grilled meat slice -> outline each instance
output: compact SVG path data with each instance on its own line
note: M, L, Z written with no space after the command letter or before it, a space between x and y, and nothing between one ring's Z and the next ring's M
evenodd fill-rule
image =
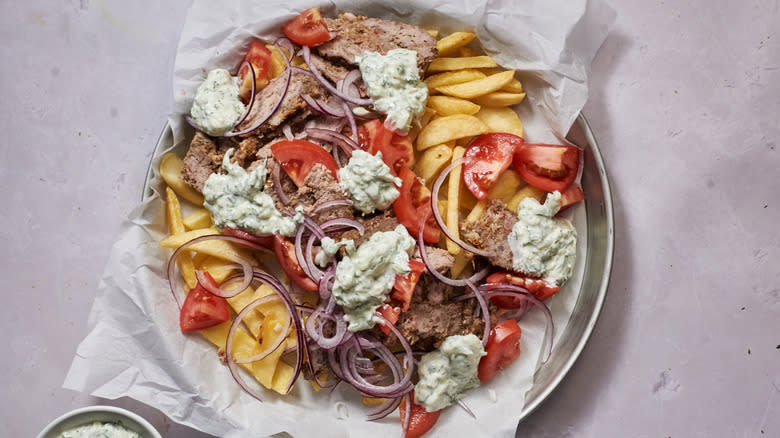
M488 259L492 264L508 270L513 270L513 255L508 242L508 237L512 230L513 225L517 222L517 214L508 209L505 203L500 200L491 200L483 214L477 221L466 223L461 226L461 237L467 242L479 248L496 253Z

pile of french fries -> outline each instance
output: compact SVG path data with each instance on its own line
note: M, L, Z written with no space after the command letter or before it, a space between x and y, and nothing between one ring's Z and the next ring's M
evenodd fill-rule
M491 57L479 54L470 45L477 35L469 32L456 32L437 40L438 57L431 62L425 80L430 94L420 128L410 131L417 156L414 172L430 186L441 171L453 161L463 157L466 147L474 137L484 134L498 132L523 136L523 124L511 106L518 104L525 98L522 83L516 78L514 70L502 70ZM458 237L461 218L466 221L477 221L487 206L487 200L478 201L461 182L462 166L457 166L449 175L445 191L443 186L439 204L445 224ZM505 171L488 194L488 199L501 199L514 211L525 197L535 197L540 203L546 192L526 184L512 168ZM452 273L457 278L469 265L472 255L447 239L443 246L457 258ZM428 31L437 38L438 32Z
M475 33L456 32L438 40L437 45L439 55L430 65L425 79L430 95L420 125L410 131L417 157L414 171L430 187L441 171L454 160L464 157L465 148L474 137L493 132L503 132L523 136L523 124L512 107L526 98L521 82L516 79L514 70L501 70L491 57L477 54L469 45L475 38ZM166 184L166 204L170 235L159 243L160 247L173 250L195 238L220 232L213 224L208 211L202 207L204 198L184 182L181 176L182 160L172 152L161 158L159 171ZM211 240L191 246L177 261L185 293L196 286L195 270L207 271L219 284L235 273L237 260L248 260L257 263L251 252L220 240ZM287 310L280 298L258 306L244 321L244 327L239 327L234 340L233 351L235 359L254 355L266 349L275 339L287 319ZM457 235L460 221L476 221L488 205L486 200L477 201L461 182L461 169L460 165L451 172L439 203L448 228ZM297 341L293 330L281 346L263 360L242 365L256 380L268 389L284 394L294 369L280 358L284 351L295 348ZM514 211L525 197L533 197L541 202L546 192L526 184L513 169L508 169L488 193L488 199L501 199ZM262 285L256 289L250 288L227 300L236 314L255 299L274 293L269 287ZM227 335L232 322L228 321L215 327L199 330L200 334L217 348L220 355L225 353ZM457 258L451 274L456 277L470 268L471 254L444 238L440 244ZM287 66L276 46L268 45L272 53L269 77L273 78L281 74ZM183 217L179 198L186 200L192 212ZM292 60L293 65L304 65L297 57Z

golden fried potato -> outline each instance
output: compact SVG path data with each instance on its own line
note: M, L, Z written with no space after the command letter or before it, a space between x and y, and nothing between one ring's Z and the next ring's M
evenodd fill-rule
M437 87L436 90L440 93L465 99L469 99L495 92L511 81L514 76L514 70L508 70L503 72L497 73L482 79L458 84L448 85Z
M475 56L473 57L449 58L435 58L430 64L428 68L429 73L467 69L488 68L497 67L498 65L490 56Z
M173 153L169 152L162 157L159 166L159 171L161 176L168 186L172 188L179 196L198 206L202 206L203 202L203 196L192 188L182 179L181 172L183 167L183 163L182 159Z
M459 237L459 198L462 170L462 165L458 165L450 172L448 185L447 198L447 214L445 220L446 225L455 237ZM462 251L462 248L448 239L446 245L448 250L451 254L456 255ZM452 157L453 162L463 157L466 148L456 146L453 150Z
M545 191L537 188L530 185L526 185L519 190L510 200L507 204L509 209L516 212L519 206L520 202L524 199L528 197L534 198L541 203L546 195Z
M495 184L488 192L488 198L493 199L500 199L507 203L508 203L521 187L527 184L520 177L518 173L511 169L506 169L499 177Z
M176 235L186 232L182 218L180 204L175 193L170 187L166 187L166 203L170 235ZM181 275L189 289L194 288L197 284L197 279L195 273L195 268L191 254L180 254L177 260L177 264L179 268Z
M472 115L476 113L480 110L480 106L467 100L449 96L429 96L427 105L439 114L443 116L458 114L465 114Z
M210 240L197 243L187 248L196 252L203 253L226 260L238 262L242 260L247 260L252 261L251 253L241 248L236 248L232 244L222 240ZM160 241L159 247L175 249L195 238L212 234L219 234L219 230L215 228L204 228L170 236Z
M415 174L424 180L430 186L440 172L450 161L452 154L452 148L446 145L438 145L427 149L421 154L420 158L416 163L414 167Z
M209 211L205 209L199 209L188 215L187 217L183 218L183 225L189 230L212 227L213 225Z
M513 109L505 107L483 107L474 115L488 126L491 132L499 132L510 133L522 137L523 135L523 125L517 114Z
M525 93L510 93L499 91L479 96L473 99L473 101L484 107L504 107L518 104L523 101L526 95Z
M425 82L429 89L429 93L433 93L437 87L461 83L485 78L487 75L475 69L465 69L463 70L450 71L430 76L425 79Z
M462 57L471 57L478 56L477 52L474 50L468 47L460 47L457 51L457 56Z
M477 202L471 210L464 221L468 223L477 221L481 217L484 212L486 208L487 202L484 200Z
M438 56L448 56L456 52L456 50L470 43L476 36L474 33L466 32L455 32L437 41L436 46L438 52Z
M416 142L417 150L421 151L431 147L437 145L461 138L483 134L489 131L488 126L484 124L481 120L471 115L459 114L455 114L434 119L426 126L421 130L417 137Z
M509 83L502 87L500 91L511 93L522 93L524 92L522 84L519 80L515 79L512 79Z

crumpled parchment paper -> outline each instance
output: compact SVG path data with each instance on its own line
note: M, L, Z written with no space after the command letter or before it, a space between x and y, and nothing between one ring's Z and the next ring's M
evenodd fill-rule
M397 413L377 422L364 421L365 409L354 390L343 384L334 391L315 392L307 382L300 381L290 395L280 396L268 391L263 404L243 393L217 358L214 348L196 335L182 335L178 326L178 310L166 284L165 265L170 252L159 248L157 242L167 235L160 177L156 171L161 155L170 150L183 153L190 130L181 117L189 111L195 89L209 69L220 67L233 69L254 37L270 42L280 35L279 26L309 7L318 6L326 17L346 12L397 20L439 30L443 36L457 30L475 30L485 50L504 67L516 69L527 93L527 99L517 107L529 141L552 141L563 138L586 102L589 66L616 16L610 7L597 0L384 1L335 1L320 3L298 0L268 2L253 0L210 1L195 0L185 20L175 65L172 94L174 112L168 120L173 132L173 143L159 145L152 162L152 172L147 196L125 221L111 251L89 319L89 331L77 351L63 386L110 399L129 396L159 409L175 421L220 437L259 437L285 431L296 437L329 437L400 436L401 428ZM522 356L494 380L469 393L464 400L478 418L473 419L457 406L445 410L429 437L470 436L513 437L525 394L533 383L533 375L540 362L544 325L541 312L531 311L523 320ZM557 335L563 332L576 300L583 271L586 244L584 212L574 208L571 217L580 232L577 269L573 278L549 303L555 318Z

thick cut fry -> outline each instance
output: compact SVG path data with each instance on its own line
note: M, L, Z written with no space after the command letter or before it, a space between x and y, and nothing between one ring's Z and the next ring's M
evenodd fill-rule
M520 177L518 173L511 169L506 169L499 177L495 184L488 192L488 198L493 199L500 199L507 203L508 203L518 190L518 189L526 184Z
M504 107L518 104L523 101L526 95L525 93L509 93L501 91L491 93L480 96L473 99L473 101L484 107Z
M413 123L409 131L408 135L411 141L414 142L422 127L427 125L437 114L437 112L431 108L425 106L425 108L419 119L419 123Z
M170 233L173 235L184 233L185 229L182 218L180 204L175 193L170 187L166 187L166 203ZM195 270L191 254L182 254L177 258L177 263L182 276L189 289L196 287L197 283L197 279L195 275Z
M462 57L471 57L478 56L477 52L472 49L468 47L460 47L457 51L457 56Z
M181 172L183 167L183 163L182 159L173 153L167 153L161 159L159 167L159 171L161 176L168 186L169 186L180 196L190 202L198 206L202 206L203 202L203 196L190 187L181 177Z
M433 146L437 145L461 138L483 134L489 131L489 128L480 120L474 116L461 114L441 117L433 120L421 130L416 139L417 150L424 150Z
M223 259L201 253L196 255L193 260L197 269L203 271L207 271L217 283L221 283L226 280L229 276L235 272L235 265L231 264L226 264Z
M249 287L242 292L232 297L226 299L228 303L235 312L238 313L245 307L260 296L256 290L250 287ZM249 312L243 320L244 325L248 328L251 334L257 338L261 335L264 315L256 308ZM229 286L227 289L230 290Z
M535 199L541 203L546 195L545 191L537 188L530 185L526 185L517 192L510 200L507 204L507 207L512 211L517 212L520 202L527 197L531 197Z
M438 37L439 31L434 29L429 29L425 31L435 38Z
M186 229L189 230L212 227L213 225L209 211L205 209L198 209L183 219L183 224Z
M187 248L193 251L203 253L226 260L239 262L242 260L248 260L252 262L251 254L245 250L236 248L230 243L220 240L210 240L197 243ZM175 249L187 242L195 238L211 234L219 234L219 230L215 228L207 228L187 232L165 238L159 243L159 247Z
M466 251L460 251L455 257L453 265L451 269L451 274L452 278L460 278L467 269L472 267L471 262L473 258L473 254Z
M458 114L462 114L473 115L480 110L480 106L467 100L448 96L429 96L427 105L443 116Z
M484 212L486 208L487 203L484 199L476 203L474 207L470 212L465 219L465 222L469 223L478 221Z
M429 66L428 71L430 73L467 69L484 68L488 68L497 67L498 65L490 56L475 56L473 57L451 58L437 58L432 61Z
M265 46L270 50L271 54L269 70L269 79L272 79L280 75L286 68L286 63L283 55L276 46L269 44Z
M484 122L489 128L491 132L500 132L513 134L522 137L523 135L523 125L516 112L510 108L504 107L483 107L475 116Z
M465 99L472 99L476 97L495 92L508 83L514 77L514 70L508 70L503 72L492 75L485 78L463 83L437 87L436 90L444 94Z
M470 211L472 210L478 201L476 198L466 186L465 183L461 185L460 193L459 202L461 210Z
M448 56L456 52L457 49L470 43L476 36L474 33L466 32L455 32L437 41L436 46L438 52L438 56Z
M511 81L503 87L502 87L500 91L511 93L524 93L523 87L521 82L516 79L514 79Z
M459 238L459 197L462 169L462 165L457 165L451 172L449 176L448 189L446 225L454 235L455 237ZM463 250L458 245L447 239L447 249L451 254L456 255ZM452 157L453 162L463 157L466 148L456 146L453 150Z
M430 186L436 177L447 163L449 163L452 155L452 148L446 145L438 145L425 150L422 154L420 158L416 163L414 169L415 174L424 180Z
M464 70L450 71L430 76L424 80L428 88L430 93L434 92L437 87L462 83L485 78L487 76L478 70L472 69L466 69Z

